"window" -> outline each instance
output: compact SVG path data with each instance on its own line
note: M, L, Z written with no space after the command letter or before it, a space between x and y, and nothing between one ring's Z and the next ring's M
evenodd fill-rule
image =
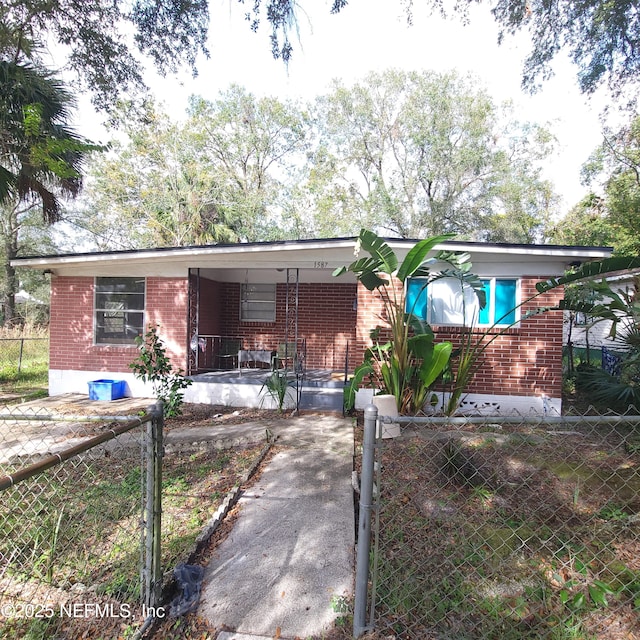
M241 321L250 322L274 322L276 318L276 284L250 284L246 283L241 285L241 300L240 317Z
M95 344L134 344L136 336L144 334L145 278L109 277L98 277L95 281Z
M462 287L459 280L452 278L444 278L435 281L425 288L425 280L411 278L407 287L407 309L433 325L476 326L509 325L519 320L519 313L515 308L519 300L519 288L517 279L490 278L481 280L486 297L486 306L480 310L476 294L469 286Z

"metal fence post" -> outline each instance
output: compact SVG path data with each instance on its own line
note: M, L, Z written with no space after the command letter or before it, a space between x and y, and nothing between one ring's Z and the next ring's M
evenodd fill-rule
M161 524L162 508L161 504L162 488L163 431L164 423L164 408L162 402L158 402L147 410L152 419L147 422L146 439L146 493L145 516L143 585L144 603L148 607L156 607L160 599L162 583L161 552Z
M22 372L21 371L22 360L23 356L24 344L24 338L21 338L20 341L19 359L18 364L18 373Z
M378 408L373 405L368 405L364 411L364 431L360 489L358 539L357 548L353 634L356 639L367 630L366 617L369 571L369 560L371 536L371 520L373 489L376 434L376 427L378 415Z

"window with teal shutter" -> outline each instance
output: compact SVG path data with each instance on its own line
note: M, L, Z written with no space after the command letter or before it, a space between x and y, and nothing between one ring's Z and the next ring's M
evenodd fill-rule
M482 280L483 288L485 292L487 303L484 309L480 310L479 321L479 326L506 325L514 324L518 317L516 308L517 302L517 280L513 279L497 279L492 279Z
M490 312L491 306L491 280L481 280L485 294L486 303L484 307L480 310L479 314L478 323L480 326L487 325L491 325L491 316Z
M481 279L486 298L486 306L478 312L477 326L489 327L496 323L501 326L513 324L519 320L519 311L515 308L519 301L518 279L499 278ZM438 290L443 297L442 301L456 296L448 295L455 293L453 280L448 289L446 280L439 280L428 296L423 279L410 279L407 284L406 307L407 312L411 312L433 324L461 324L461 320L453 323L449 317L448 323L445 317L439 317L436 311L439 306L437 302ZM431 295L431 305L427 304ZM469 318L468 323L473 323Z
M410 279L407 286L406 303L406 311L407 313L411 312L418 317L427 320L427 288L425 285L425 280L419 279Z

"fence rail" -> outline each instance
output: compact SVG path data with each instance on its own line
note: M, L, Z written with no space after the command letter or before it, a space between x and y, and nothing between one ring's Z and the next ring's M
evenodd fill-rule
M365 411L364 449L375 432L375 459L366 471L363 451L361 498L366 493L365 483L371 483L371 504L361 501L360 522L372 516L371 541L362 538L366 533L361 527L358 545L372 545L371 563L358 564L356 584L370 585L364 595L356 589L354 636L373 630L382 638L392 636L400 640L440 638L551 639L578 638L640 638L640 415L577 416L545 418L525 416L486 416L475 418L379 417L374 406ZM401 423L402 436L394 439L380 439L380 421Z
M187 613L197 605L197 574L202 579L198 556L267 452L270 444L261 442L239 444L233 436L221 443L220 434L210 440L194 429L195 440L189 439L189 414L165 426L168 436L165 449L161 406L149 407L144 413L118 416L70 415L65 412L89 410L83 403L61 407L59 415L37 403L0 407L0 636L12 640L25 637L94 638L140 637L152 623ZM202 414L195 410L190 417L202 421Z

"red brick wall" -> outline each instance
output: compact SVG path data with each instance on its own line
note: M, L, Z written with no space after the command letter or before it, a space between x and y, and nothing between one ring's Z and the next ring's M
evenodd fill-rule
M57 277L53 276L51 285L50 369L59 369L125 372L131 371L128 366L137 356L136 345L126 346L94 345L93 327L94 291L94 277ZM178 278L146 278L146 305L145 324L160 325L159 334L175 367L185 369L187 334L187 280Z
M356 284L302 283L299 287L298 312L298 337L306 341L306 366L312 368L326 368L343 370L348 344L352 354L351 367L356 360L354 347L355 339L356 311L354 307L356 296ZM282 284L277 285L276 302L276 322L240 322L240 283L221 283L220 299L216 304L221 305L221 333L230 336L241 336L246 347L262 347L275 350L284 340L285 334L286 304L286 287Z
M523 321L518 326L495 338L484 352L483 363L474 378L468 392L510 395L538 395L543 393L551 397L560 397L562 385L562 312L546 312ZM385 326L379 318L383 308L379 297L370 293L363 287L359 287L358 296L359 321L358 332L358 348L360 355L370 343L369 330L377 325ZM538 308L555 304L563 297L563 290L559 288L535 299L522 308L521 315ZM451 340L456 347L460 341L460 329L434 326L437 341ZM542 276L529 276L521 279L521 294L523 301L535 293L535 283L546 278ZM487 342L494 336L488 336Z
M198 329L200 334L211 335L221 335L223 332L221 326L220 304L221 298L221 283L204 278L200 278L199 282L200 284Z
M350 370L361 362L364 350L369 343L369 330L382 322L378 316L382 310L379 299L361 286L350 284L317 283L299 285L298 335L306 340L307 367L343 369L348 343ZM546 394L553 397L561 396L562 316L561 312L549 312L523 321L520 326L497 338L485 352L483 365L475 377L469 392L525 395ZM136 357L136 346L106 346L93 344L93 277L53 277L51 303L51 344L50 365L52 369L98 370L127 372L129 363ZM285 285L277 285L276 323L240 323L240 283L214 283L203 279L200 303L200 332L243 337L246 345L275 349L285 338ZM188 279L174 278L147 278L145 324L159 324L161 336L176 368L186 368ZM531 302L523 312L556 302L563 296L561 290L556 290ZM523 300L535 291L534 284L544 277L532 276L520 281ZM456 329L434 327L438 340L460 340ZM357 296L357 310L353 307Z
M147 325L159 325L159 334L163 341L174 366L184 370L186 366L186 356L188 340L188 280L184 278L161 278L147 277L146 282L146 313L145 317Z

